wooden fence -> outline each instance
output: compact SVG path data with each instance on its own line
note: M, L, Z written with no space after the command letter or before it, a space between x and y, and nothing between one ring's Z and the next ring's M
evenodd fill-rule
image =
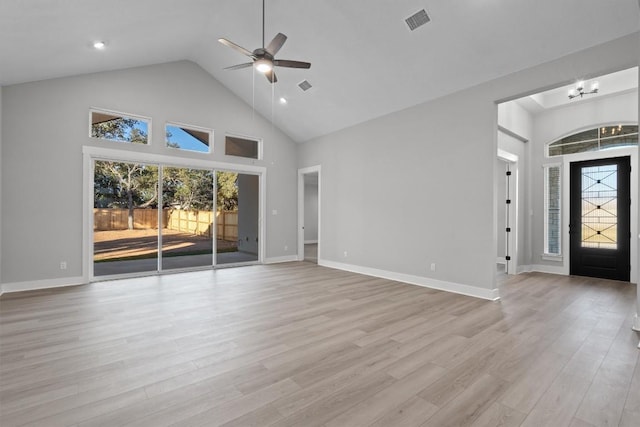
M213 212L207 211L189 211L167 208L162 210L162 227L168 229L198 235L212 237L213 227ZM104 209L94 208L94 231L128 230L128 209ZM238 235L238 211L218 211L215 213L217 220L217 238L228 241L237 241ZM133 216L133 223L134 229L158 229L158 209L134 209Z

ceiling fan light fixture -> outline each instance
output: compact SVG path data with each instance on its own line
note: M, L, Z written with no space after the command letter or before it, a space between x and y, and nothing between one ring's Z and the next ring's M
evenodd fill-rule
M263 73L267 73L273 70L273 62L265 58L263 58L254 62L255 68L259 71Z
M97 50L104 50L106 47L106 43L103 41L95 41L92 46Z

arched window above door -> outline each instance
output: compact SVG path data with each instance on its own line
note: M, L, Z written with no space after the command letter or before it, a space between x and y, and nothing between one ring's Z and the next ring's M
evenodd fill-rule
M565 137L548 144L547 155L550 157L578 153L605 150L614 148L638 145L638 125L626 125L616 124L603 126L582 131Z

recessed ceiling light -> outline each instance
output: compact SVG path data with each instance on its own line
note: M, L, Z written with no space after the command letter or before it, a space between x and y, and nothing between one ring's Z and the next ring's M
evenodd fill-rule
M288 102L286 98L282 97L279 100L281 104L287 104L287 102Z
M102 50L106 47L106 43L102 41L97 41L93 43L93 47L98 50Z

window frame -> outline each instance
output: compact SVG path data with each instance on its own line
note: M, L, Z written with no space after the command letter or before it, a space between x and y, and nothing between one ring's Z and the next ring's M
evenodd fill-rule
M94 107L89 108L88 127L88 136L93 140L99 140L112 142L132 145L145 146L151 146L153 141L152 134L152 118L150 117L137 114L126 113L124 112ZM147 144L135 144L130 141L126 141L114 139L95 137L92 134L93 121L92 119L94 113L99 113L118 116L143 121L147 123Z
M545 157L550 159L555 158L559 158L563 156L592 152L597 152L621 148L638 146L640 143L640 126L637 132L625 135L635 135L639 142L634 145L627 145L616 147L609 147L601 148L601 141L619 137L617 136L606 137L602 138L600 132L601 128L620 126L639 126L637 122L618 121L601 124L597 126L591 126L579 129L565 135L559 138L557 138L546 144L545 149ZM557 147L582 144L590 142L595 142L598 148L594 150L578 151L571 153L566 153L551 155L550 152L553 144L571 136L590 131L595 130L597 137L593 139L584 139L586 140L572 142L560 145ZM624 136L625 134L619 135Z
M557 260L561 259L563 255L563 241L562 237L563 223L563 163L561 162L543 164L543 175L544 179L543 196L543 228L544 232L543 257L548 259ZM558 211L557 215L558 219L557 230L558 240L557 244L558 250L557 254L549 251L549 195L549 171L553 168L558 168Z
M224 140L224 155L233 157L238 158L242 158L252 160L263 160L263 139L257 137L234 133L226 132ZM250 157L231 154L228 154L226 149L227 141L227 137L243 139L251 141L255 141L257 144L257 157Z
M165 142L164 147L165 149L185 151L188 152L202 154L212 154L214 151L213 147L214 143L214 129L209 128L195 125L187 124L179 122L173 121L166 121L164 129L165 129ZM205 133L209 134L209 143L207 151L201 151L188 149L177 147L168 147L166 139L166 132L168 126L178 127L182 129L186 128L187 129Z

